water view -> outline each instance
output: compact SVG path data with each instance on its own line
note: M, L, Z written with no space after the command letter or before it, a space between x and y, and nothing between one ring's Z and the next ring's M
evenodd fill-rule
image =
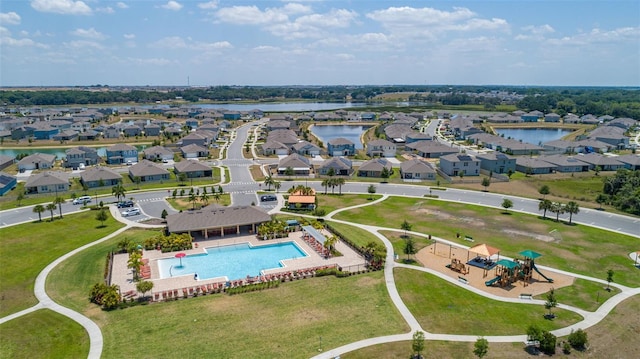
M505 138L509 138L536 145L547 142L557 140L573 132L573 130L567 129L545 128L496 128L495 131L498 135L504 135Z
M372 126L352 125L315 125L310 128L311 133L321 140L325 145L331 140L337 138L345 138L354 143L356 149L363 149L363 145L360 136Z

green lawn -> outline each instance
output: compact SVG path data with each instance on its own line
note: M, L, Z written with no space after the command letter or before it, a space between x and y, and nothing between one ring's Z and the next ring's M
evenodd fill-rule
M564 327L579 321L582 317L576 313L556 308L552 311L556 314L555 320L547 320L543 317L546 312L545 306L498 302L479 295L453 285L431 274L409 269L397 268L394 272L397 288L404 302L416 318L424 330L434 333L461 334L484 336L489 335L504 335L525 334L528 325L535 325L545 330L552 330Z
M602 284L577 278L571 286L555 289L555 292L558 302L564 304L573 306L590 311L594 311L607 300L621 291L612 286L610 291L605 290L606 286ZM546 300L545 294L535 296L535 299Z
M378 205L362 207L342 212L335 216L336 219L400 229L401 224L405 219L411 224L414 231L439 237L466 245L471 244L462 239L466 234L474 238L474 244L485 243L501 249L501 254L515 258L521 250L531 249L544 255L535 262L543 265L605 279L608 268L614 270L614 279L616 283L632 286L640 286L640 277L637 269L633 267L628 254L637 250L637 238L582 225L569 225L536 216L513 212L504 215L503 210L485 207L427 199L421 199L398 197L391 197ZM558 241L546 242L533 236L537 235L552 239L549 234L553 229L563 237ZM416 238L416 242L429 240ZM460 239L456 238L456 233L461 235Z
M381 241L374 235L367 231L354 226L331 221L327 221L327 223L349 239L351 241L358 246L362 247L366 246L370 242L374 242L379 243L383 248L385 244Z
M41 309L0 325L0 358L5 359L31 359L40 358L44 359L57 358L85 358L89 351L89 337L81 325L62 315L46 309Z
M103 237L124 225L116 221L110 215L103 228L95 218L97 211L86 211L77 214L65 215L63 219L56 219L52 222L48 221L49 216L45 214L46 221L29 223L0 229L0 243L2 250L0 254L0 280L2 291L0 317L33 306L37 301L33 293L35 278L52 261L74 249Z
M189 210L193 208L193 203L189 201L188 196L186 197L180 197L174 198L168 196L167 201L175 210ZM210 193L209 196L209 205L213 204L218 205L225 206L229 206L231 203L231 195L226 193L221 195L219 200L217 202ZM195 205L195 209L201 208L202 202L198 200ZM197 197L200 198L200 196Z
M324 192L318 192L317 196L318 200L318 208L326 210L326 215L337 209L368 203L381 197L381 195L357 194L345 194L339 195L336 187L336 194L332 196L330 188L327 195L324 195Z

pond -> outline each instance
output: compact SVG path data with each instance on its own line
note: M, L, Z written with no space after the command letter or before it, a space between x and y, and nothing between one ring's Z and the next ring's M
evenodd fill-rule
M325 145L330 141L336 138L345 138L354 143L356 149L363 149L363 145L361 141L361 135L372 126L354 125L315 125L310 127L311 133L321 140Z
M573 130L567 129L545 128L496 128L495 131L498 135L504 135L504 138L510 138L535 145L539 145L546 142L557 140L573 132Z

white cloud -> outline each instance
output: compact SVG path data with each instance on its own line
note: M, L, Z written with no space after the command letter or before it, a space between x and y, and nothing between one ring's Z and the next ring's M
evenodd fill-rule
M127 3L122 2L118 2L117 1L116 6L121 9L126 9L130 7L126 4Z
M550 34L555 32L555 29L551 26L547 24L540 26L534 26L532 25L523 27L522 30L526 32L525 34L520 34L515 37L516 40L534 40L539 41L544 40L546 34Z
M20 24L21 20L21 18L17 13L13 12L10 12L6 13L0 13L0 24L7 25L16 25Z
M258 52L272 52L279 51L280 49L279 47L266 45L262 45L260 46L255 47L251 50Z
M342 60L348 61L350 60L354 60L355 58L355 56L351 54L341 53L339 54L335 54L334 57L339 59Z
M551 45L564 46L579 46L595 44L604 44L611 45L623 42L629 42L637 46L637 40L640 36L640 27L625 27L608 31L604 31L598 28L593 29L589 32L577 34L573 36L567 36L560 38L555 38L547 40L547 43Z
M152 47L166 48L173 49L185 49L201 51L214 50L219 50L233 48L232 44L227 41L223 41L210 43L194 41L190 38L184 39L178 36L173 36L169 37L166 37L149 45Z
M4 27L0 26L0 46L13 47L33 47L44 48L42 49L48 48L48 45L36 42L29 38L24 37L20 39L13 38L10 31Z
M71 32L72 35L84 38L97 40L101 40L106 38L106 35L103 34L97 31L92 27L93 28L85 29L77 29Z
M31 5L36 11L55 13L59 14L80 15L88 15L92 13L92 11L90 7L82 1L66 0L32 0Z
M71 49L77 50L81 50L86 51L86 50L91 48L100 50L104 50L105 48L103 45L95 41L83 40L74 40L72 41L63 43L64 46Z
M263 24L284 22L288 20L287 15L277 9L266 9L264 12L255 6L232 6L234 7L222 8L216 13L216 17L222 22L237 24L261 25Z
M135 34L125 34L122 36L126 39L134 39L136 37Z
M182 10L183 5L176 1L172 0L170 0L166 4L159 6L161 7L168 10L175 11L179 11L181 8Z
M214 1L211 1L203 3L199 3L197 6L202 9L207 10L213 10L217 8L218 6L218 1L216 0L212 0Z
M167 59L161 58L127 58L127 61L134 64L141 65L146 65L163 66L168 65L172 63L172 61Z
M101 7L103 8L98 8L97 7L96 12L101 13L111 14L115 13L115 10L113 8L109 7Z

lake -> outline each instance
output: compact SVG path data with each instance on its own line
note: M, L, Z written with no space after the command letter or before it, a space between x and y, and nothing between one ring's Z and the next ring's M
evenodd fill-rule
M499 135L504 135L504 138L510 138L536 145L543 143L560 139L574 131L573 130L567 129L545 128L495 128L495 132Z
M345 138L354 143L356 149L363 149L363 145L360 138L365 131L372 126L352 125L315 125L310 128L311 133L321 140L326 145L331 140L337 138Z

